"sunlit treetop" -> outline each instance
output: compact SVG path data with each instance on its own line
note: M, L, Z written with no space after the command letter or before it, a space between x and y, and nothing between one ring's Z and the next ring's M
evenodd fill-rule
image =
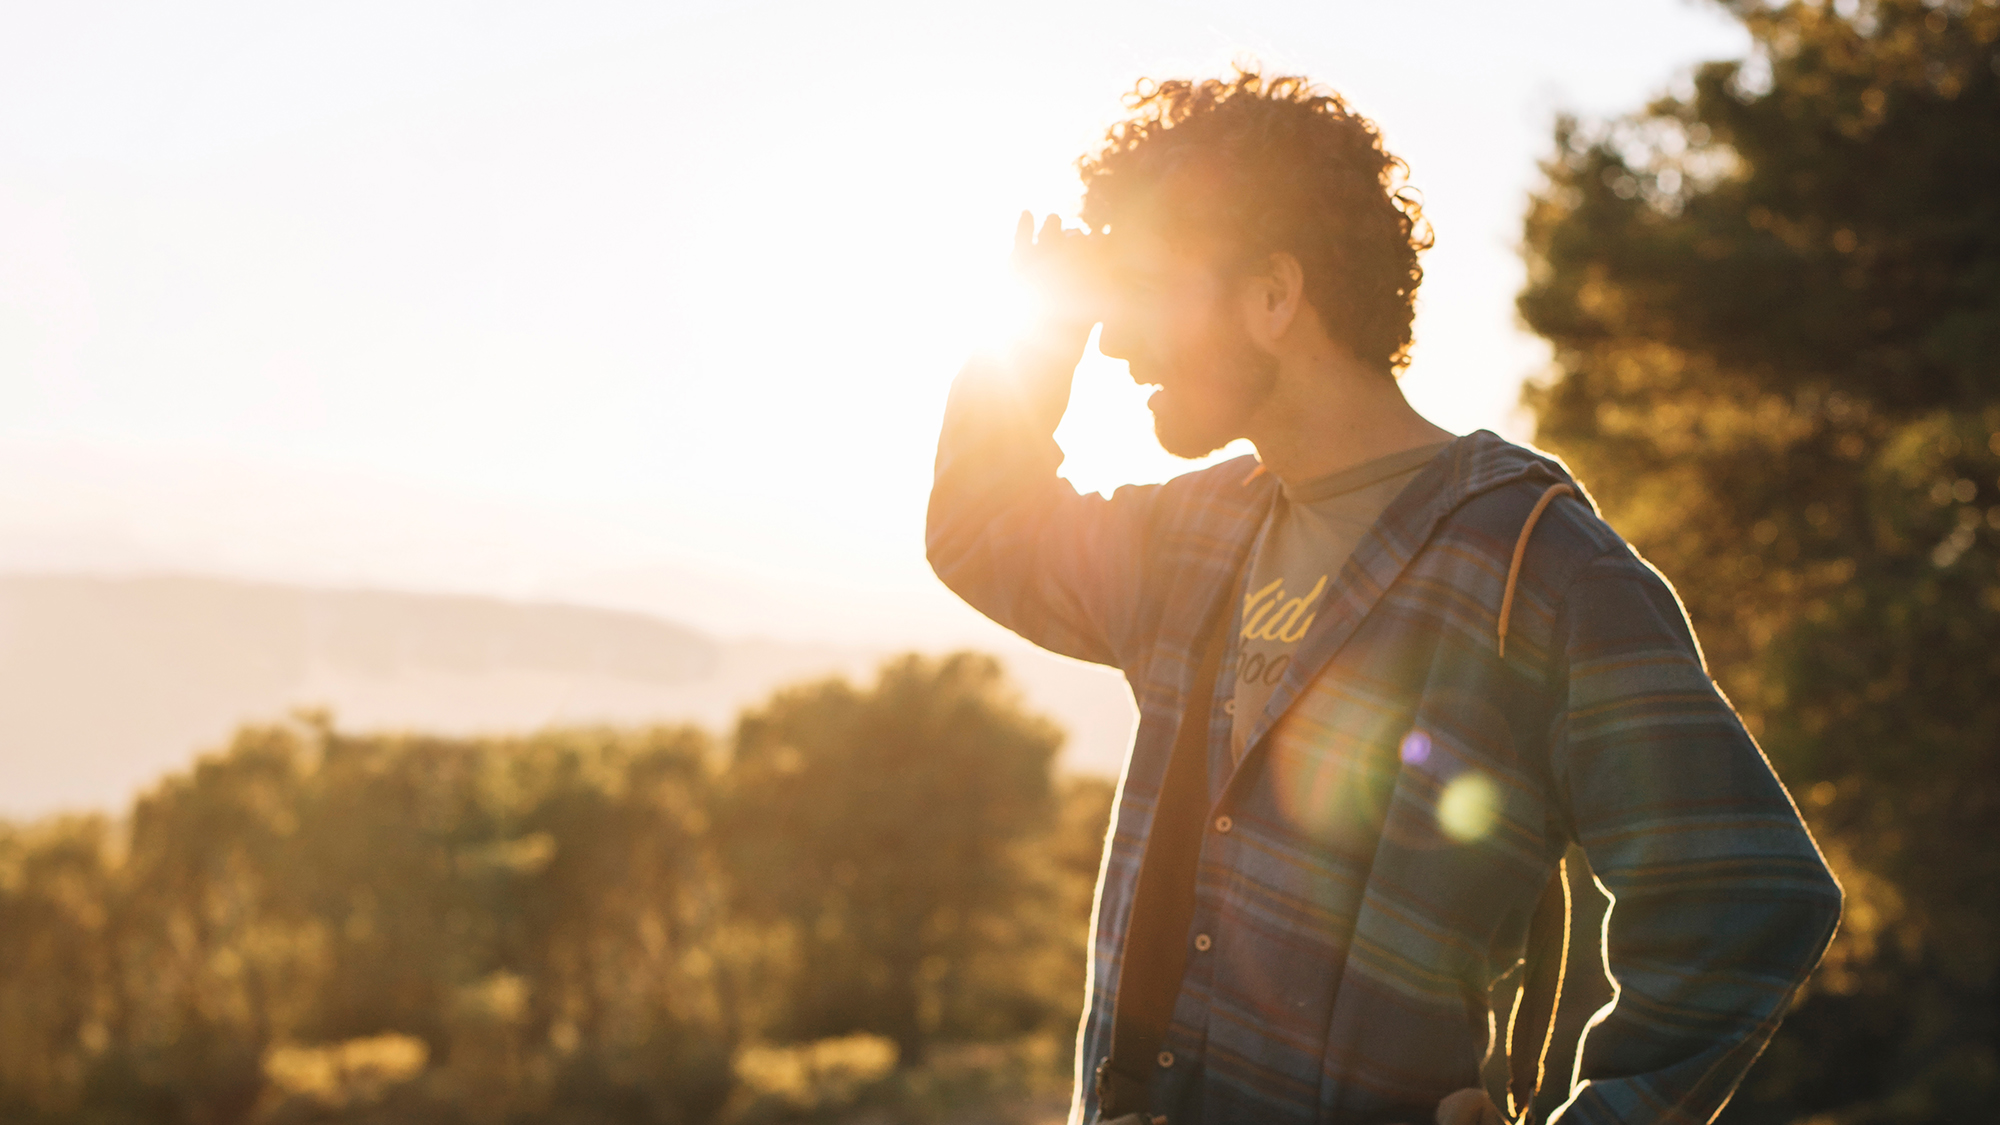
M1892 413L1992 401L2000 392L1992 357L2000 354L2000 176L2000 4L1877 0L1865 3L1731 4L1757 43L1750 60L1710 63L1695 74L1691 96L1663 98L1637 117L1593 128L1565 125L1546 191L1529 219L1532 282L1520 305L1528 322L1563 349L1614 339L1648 339L1774 391L1832 391Z

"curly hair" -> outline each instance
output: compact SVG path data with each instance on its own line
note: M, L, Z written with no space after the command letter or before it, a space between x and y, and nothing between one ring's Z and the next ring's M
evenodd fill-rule
M1417 256L1434 242L1418 196L1407 184L1408 165L1383 149L1376 124L1352 110L1338 94L1299 76L1264 77L1254 65L1237 64L1233 79L1140 81L1124 100L1130 115L1109 128L1101 147L1077 162L1085 187L1081 219L1095 233L1143 212L1169 236L1225 247L1244 263L1284 250L1299 258L1307 294L1330 334L1360 360L1393 375L1409 364L1415 295L1423 275Z

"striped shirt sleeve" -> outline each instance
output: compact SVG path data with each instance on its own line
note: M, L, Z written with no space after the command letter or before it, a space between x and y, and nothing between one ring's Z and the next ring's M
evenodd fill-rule
M1080 659L1127 668L1144 648L1138 633L1147 543L1159 502L1161 486L1126 486L1110 497L1080 494L1056 473L1063 457L1052 436L1063 405L1032 402L998 366L975 360L954 383L940 440L927 521L927 552L934 570L945 585L987 616L1042 647Z
M1720 1112L1830 941L1842 897L1787 792L1708 674L1678 599L1663 578L1621 544L1587 566L1568 591L1559 628L1566 655L1567 697L1553 745L1555 779L1580 842L1613 903L1604 931L1604 953L1616 988L1613 1002L1595 1018L1580 1049L1577 1090L1552 1120L1572 1125L1707 1122Z

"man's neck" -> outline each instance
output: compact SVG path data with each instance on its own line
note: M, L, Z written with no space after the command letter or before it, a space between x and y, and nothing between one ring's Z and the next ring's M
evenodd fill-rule
M1247 434L1267 470L1288 484L1295 485L1398 452L1451 440L1455 435L1423 418L1408 402L1395 378L1366 368L1346 358L1321 355L1308 362L1282 362L1276 387L1252 420Z

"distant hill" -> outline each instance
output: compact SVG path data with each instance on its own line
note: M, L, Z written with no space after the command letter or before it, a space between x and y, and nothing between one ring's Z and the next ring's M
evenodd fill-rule
M782 683L832 674L864 677L886 652L761 641L723 642L648 615L572 605L368 590L325 590L189 576L0 575L0 815L33 815L60 808L117 807L142 785L222 742L242 722L272 720L299 706L329 707L343 727L421 729L449 732L528 730L554 723L694 721L719 729ZM1028 701L1072 730L1071 767L1113 772L1129 738L1131 707L1123 685L1111 674L1023 649L1005 656Z

